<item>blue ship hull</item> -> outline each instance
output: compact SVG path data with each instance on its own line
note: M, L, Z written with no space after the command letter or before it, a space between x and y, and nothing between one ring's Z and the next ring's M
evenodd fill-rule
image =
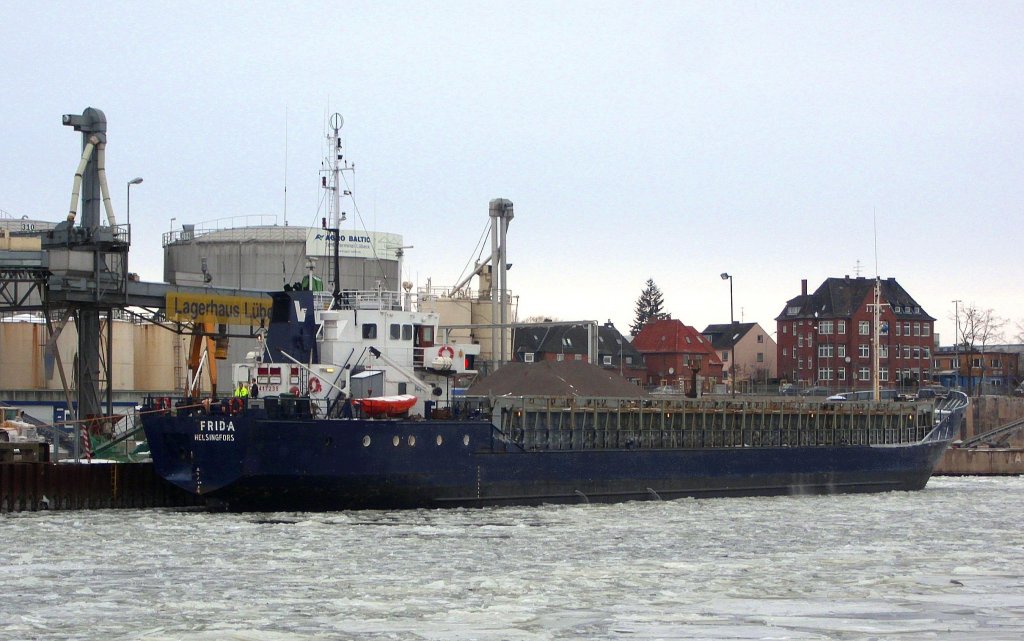
M207 498L209 503L235 510L320 510L600 502L698 497L917 490L924 487L962 419L962 410L950 414L920 442L894 445L848 445L792 447L752 447L525 450L507 439L487 421L468 420L270 419L258 408L233 415L151 413L143 419L157 473L183 489Z

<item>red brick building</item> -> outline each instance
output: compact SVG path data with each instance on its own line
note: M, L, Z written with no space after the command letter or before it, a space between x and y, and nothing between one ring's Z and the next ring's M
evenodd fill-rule
M807 293L807 280L802 280L800 296L790 299L777 319L778 371L780 379L806 386L821 386L840 391L872 388L874 329L874 294L876 278L842 278L827 278L812 295ZM879 280L879 380L883 388L904 387L915 388L930 377L934 344L934 321L894 278Z
M686 325L676 319L660 319L646 323L633 340L632 346L643 355L647 373L645 384L649 386L668 386L677 387L687 392L692 391L690 385L694 367L698 368L697 374L703 380L703 391L707 391L722 380L723 364L709 340L694 328Z

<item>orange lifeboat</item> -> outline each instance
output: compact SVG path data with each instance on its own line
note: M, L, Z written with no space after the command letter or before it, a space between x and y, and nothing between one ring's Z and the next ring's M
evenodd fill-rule
M387 396L358 399L354 399L353 403L362 409L364 413L370 416L396 416L401 415L408 411L417 401L417 396L405 394L403 395Z

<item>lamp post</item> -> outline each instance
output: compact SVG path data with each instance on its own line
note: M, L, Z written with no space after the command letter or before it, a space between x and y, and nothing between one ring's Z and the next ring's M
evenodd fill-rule
M137 177L129 181L128 181L126 189L127 193L126 216L126 224L130 227L130 200L131 186L140 184L144 181L142 177Z
M734 398L736 394L736 373L735 358L734 321L733 290L733 277L727 273L721 273L721 279L729 281L730 301L730 343L731 347L730 360L730 374L732 393Z

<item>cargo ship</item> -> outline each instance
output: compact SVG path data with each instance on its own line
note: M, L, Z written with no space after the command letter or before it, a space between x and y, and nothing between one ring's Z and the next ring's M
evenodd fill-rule
M270 321L257 354L235 366L237 380L258 382L259 398L201 399L146 398L141 415L156 471L164 478L220 509L268 511L419 508L566 503L810 493L874 492L922 489L963 420L968 397L956 392L940 403L795 401L790 399L669 399L644 396L638 388L635 397L471 396L454 393L461 378L471 374L479 345L443 342L437 314L414 309L400 292L375 291L338 294L293 289L274 293Z

